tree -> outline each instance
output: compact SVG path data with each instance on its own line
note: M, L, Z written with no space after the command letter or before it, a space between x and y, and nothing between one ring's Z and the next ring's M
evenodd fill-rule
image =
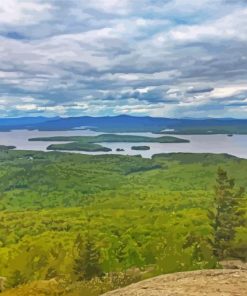
M209 217L213 222L212 224L214 232L214 239L213 241L214 253L218 259L222 259L229 256L230 248L230 242L234 239L236 232L236 227L240 226L244 224L244 212L241 208L242 203L245 192L243 186L238 189L235 188L235 179L229 178L227 172L219 167L217 174L215 190L215 195L214 200L215 206L214 211L209 211Z
M12 274L9 280L9 286L11 287L15 287L22 284L26 283L27 281L24 276L22 272L19 270L15 270Z
M78 245L78 237L77 240L77 244L79 248L78 251L78 255L76 259L74 261L74 272L77 277L77 280L89 280L95 277L99 277L103 275L103 272L100 263L100 254L95 245L94 241L88 237L84 246L83 245L81 241Z

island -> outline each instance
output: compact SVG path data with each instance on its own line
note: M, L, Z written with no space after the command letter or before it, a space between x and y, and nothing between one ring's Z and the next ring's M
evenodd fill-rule
M117 148L116 150L117 152L121 152L125 151L125 150L121 148Z
M95 136L66 136L48 137L30 138L29 141L42 141L67 142L69 143L52 144L47 147L48 150L71 151L99 152L108 152L112 151L111 149L103 146L97 143L159 143L187 143L190 141L188 140L171 136L152 137L142 136L128 135L106 134L102 134Z
M12 150L16 148L15 146L12 146L0 145L0 151L5 151Z
M148 146L132 146L131 149L134 150L150 150L150 147Z
M75 151L94 152L108 152L112 151L112 149L96 144L92 143L76 142L70 142L72 143L58 144L52 144L47 147L47 150L54 150L63 151L61 150L68 151Z

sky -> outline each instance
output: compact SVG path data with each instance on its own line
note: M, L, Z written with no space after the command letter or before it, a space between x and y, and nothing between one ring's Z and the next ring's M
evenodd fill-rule
M0 117L41 116L77 116L88 115L97 116L127 114L141 116L145 115L161 117L224 117L247 118L247 0L89 0L0 0Z

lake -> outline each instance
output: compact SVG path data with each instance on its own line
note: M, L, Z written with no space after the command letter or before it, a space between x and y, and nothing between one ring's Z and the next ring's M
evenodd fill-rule
M95 155L104 154L141 155L146 158L150 158L155 154L164 153L179 152L202 153L227 153L239 157L247 159L247 135L234 135L230 137L226 135L176 135L176 137L190 140L190 143L114 143L100 143L100 144L113 150L112 152L80 152L74 151L74 153L91 154ZM24 130L15 130L8 132L0 132L0 145L12 145L16 146L16 149L23 150L28 150L47 151L47 148L50 144L59 143L63 142L29 142L28 138L42 137L65 136L92 136L102 134L102 133L89 130L52 131ZM146 145L150 146L150 150L146 151L135 151L131 150L131 146L137 146ZM121 134L136 135L143 135L151 137L158 137L162 135L147 133L123 133ZM117 147L125 150L126 151L116 152Z

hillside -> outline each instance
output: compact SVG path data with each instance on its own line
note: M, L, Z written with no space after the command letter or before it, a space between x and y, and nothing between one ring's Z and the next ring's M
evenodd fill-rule
M213 234L212 224L208 212L214 205L214 187L217 170L219 166L228 171L230 176L235 178L237 186L247 187L247 160L241 159L227 155L197 154L172 154L156 155L151 160L137 157L111 155L101 156L94 156L54 152L35 152L31 151L3 150L0 155L0 277L6 278L6 288L21 289L20 295L25 295L22 289L30 290L32 285L49 285L51 279L57 278L63 282L65 286L74 290L77 286L79 293L70 295L88 295L83 292L86 287L90 290L90 296L96 296L147 278L169 273L214 268L218 265L210 241ZM247 227L241 226L236 229L236 235L229 245L232 257L247 259ZM95 283L90 273L85 279L83 267L90 258L95 268L93 273L100 276ZM246 198L241 208L246 212ZM88 255L94 254L93 259Z
M101 296L176 296L207 296L246 296L247 290L247 270L202 270L204 271L186 272L164 275L137 283L121 289L104 294Z

